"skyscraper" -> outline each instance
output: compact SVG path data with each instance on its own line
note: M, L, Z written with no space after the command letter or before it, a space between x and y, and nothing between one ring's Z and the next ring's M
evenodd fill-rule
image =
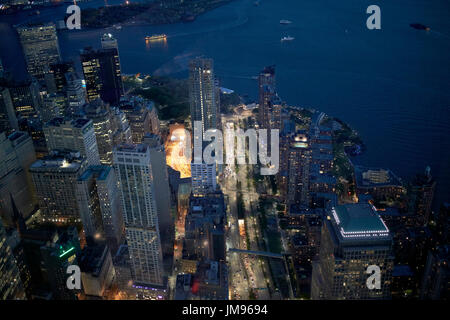
M260 128L270 129L271 111L274 97L276 96L275 68L275 66L266 66L260 73L258 77L258 96L259 106L258 121Z
M337 206L331 208L328 216L325 220L322 228L319 260L313 263L313 270L311 290L311 299L389 299L393 265L392 236L373 206L367 203L358 203ZM367 273L369 265L379 267L380 273L380 287L370 289L367 282L373 271Z
M94 127L92 120L79 118L74 120L67 120L63 118L55 118L44 125L44 131L48 149L51 150L64 150L77 151L86 158L88 165L99 165L100 161L96 137Z
M16 201L19 210L23 213L26 219L34 209L33 194L30 177L27 171L29 166L35 159L34 148L31 139L27 133L18 131L7 137L4 132L0 132L0 215L7 227L12 226L12 220L13 214L10 193Z
M132 138L130 125L126 116L124 112L123 112L117 107L113 107L112 110L113 114L112 118L113 136L113 145L117 145L123 143L129 144L132 143Z
M65 75L68 73L71 73L75 72L74 66L73 62L69 61L71 62L61 62L50 64L49 68L49 72L54 83L55 88L58 93L63 93L67 85L67 80Z
M117 250L122 241L124 228L122 210L115 173L110 166L101 165L99 166L90 166L77 180L76 197L80 211L80 216L83 223L83 228L87 238L96 239L103 239L107 241L108 245L113 253Z
M163 285L163 274L162 255L157 208L155 199L154 182L153 178L149 148L145 145L127 145L123 144L115 148L113 154L113 160L116 173L119 181L126 236L130 254L133 279L136 284L157 285Z
M60 116L60 112L59 105L61 101L61 99L65 101L65 97L60 94L53 93L51 94L47 94L42 97L42 107L39 112L41 120L44 122L50 121L52 119Z
M41 261L41 268L45 274L45 278L53 295L53 298L57 300L76 300L76 290L67 289L67 277L68 279L67 269L69 265L78 265L81 251L77 229L72 226L61 232L58 235L51 238L45 244L40 247Z
M107 165L112 165L113 134L112 111L109 106L104 104L102 100L98 98L85 106L84 111L87 118L92 120L93 124L101 163Z
M191 173L192 189L192 193L197 196L205 195L207 193L216 191L217 187L216 172L216 163L209 164L203 163L191 163Z
M18 130L18 123L15 112L14 107L12 103L11 97L8 89L0 86L0 132L7 132L8 134L12 132L12 130Z
M106 102L115 105L119 103L120 97L124 95L118 52L117 48L94 50L91 48L85 48L82 52L80 56L84 76L86 83L87 96L89 101L92 101L99 97Z
M25 300L25 293L22 282L20 278L19 270L16 264L15 258L9 245L6 238L6 233L0 218L0 300Z
M44 77L44 73L48 72L50 64L60 62L60 54L57 34L55 25L52 23L47 23L39 25L19 27L17 30L19 34L27 66L28 73L42 81Z
M192 128L194 128L194 121L201 121L202 125L202 134L209 129L218 129L217 105L214 71L213 60L211 59L196 58L190 61L189 66L189 97Z
M70 72L65 74L66 82L67 83L66 88L66 94L67 102L66 107L62 113L63 115L67 116L72 117L80 111L82 106L86 103L86 94L85 89L83 86L83 80L79 78L77 74L72 72Z
M76 196L77 179L85 170L87 166L86 159L78 153L69 153L55 152L50 155L33 163L29 170L31 173L33 182L36 190L39 206L43 216L53 222L78 222L80 218L79 208Z
M104 49L109 49L114 48L118 50L118 45L117 41L111 33L104 33L101 39L101 47Z
M38 110L40 109L41 103L40 95L39 90L39 84L34 80L29 79L22 81L12 81L7 84L12 102L16 113L18 113L20 117L25 119L38 117Z
M428 254L427 261L423 277L420 294L420 299L443 300L448 300L450 297L450 270L449 266L450 250L450 246L447 244L437 248L435 251L430 251Z
M174 226L174 218L171 211L171 201L167 167L166 160L166 155L164 145L160 136L155 134L146 134L143 139L143 144L147 145L149 149L151 162L153 179L157 188L157 192L155 192L155 199L157 208L158 216L162 247L164 256L173 254Z
M120 111L126 114L131 131L132 139L133 143L137 144L142 143L143 136L147 133L159 134L159 120L155 106L153 102L137 96L132 96L128 98L122 98L120 104Z
M308 137L305 133L297 132L290 135L289 139L288 156L288 168L287 191L287 204L292 205L294 204L308 207L310 199L309 188L311 154L311 152Z
M431 171L430 167L427 167L424 174L417 174L415 178L411 184L409 188L409 210L413 217L413 224L416 226L425 226L429 221L432 210L432 205L434 196L434 192L436 187L436 182L431 175Z

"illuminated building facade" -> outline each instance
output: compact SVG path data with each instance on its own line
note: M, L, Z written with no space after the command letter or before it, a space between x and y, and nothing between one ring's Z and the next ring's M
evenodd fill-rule
M417 226L424 226L428 224L432 211L432 207L435 189L436 187L436 182L431 175L431 169L427 167L424 174L417 174L412 182L409 187L408 193L409 197L409 213L413 216L411 224Z
M88 100L92 101L98 98L113 105L117 105L124 93L123 88L118 50L114 48L95 50L91 48L86 48L80 55L84 77L86 82L86 87Z
M15 82L10 82L7 87L8 87L10 95L14 108L15 112L18 113L20 118L28 119L31 118L38 118L38 110L40 109L41 103L39 89L39 85L36 81L32 80L25 80L23 81Z
M122 211L115 173L110 166L101 165L99 166L91 166L77 179L76 197L80 212L80 216L83 223L83 228L86 238L106 240L112 251L115 252L122 242L124 229Z
M203 163L191 163L191 173L192 189L192 193L197 196L205 195L207 193L216 191L217 187L216 170L216 163L209 164Z
M7 241L7 237L6 232L4 228L0 218L0 300L25 300L25 293L22 282L20 278L20 275L12 250Z
M100 162L105 165L112 165L113 134L113 127L112 118L113 114L109 106L104 104L102 100L98 98L86 105L84 109L84 113L87 118L92 120L99 154Z
M421 287L420 298L430 300L448 300L450 297L450 269L449 265L450 253L450 246L447 244L437 248L437 250L429 252Z
M311 294L312 299L342 300L347 299L389 299L391 294L390 290L393 266L392 237L389 230L372 205L365 203L359 203L332 207L327 218L324 222L321 235L319 259L313 263ZM380 289L368 289L367 280L371 274L366 274L367 268L372 265L380 267Z
M0 86L0 132L5 132L8 134L14 130L18 130L18 122L16 116L14 107L12 103L11 97L8 89Z
M15 199L19 210L22 212L25 218L29 217L33 210L36 203L33 199L34 194L30 176L28 172L28 167L36 159L32 142L28 134L24 132L16 131L7 138L4 132L0 133L0 215L7 227L12 226L13 208L10 195Z
M68 83L67 84L66 74L69 73L74 73L75 71L73 62L57 62L59 63L54 63L49 66L50 81L53 82L51 86L54 87L55 91L58 93L63 93ZM47 87L49 86L48 84Z
M77 300L76 296L77 290L72 290L67 288L67 281L68 275L66 271L69 265L78 265L81 251L78 235L76 227L69 227L67 230L58 232L48 241L40 247L41 257L41 272L45 273L45 278L52 294L54 300Z
M80 119L70 120L62 118L55 118L44 125L44 132L48 149L51 150L68 150L78 152L86 158L88 165L100 165L100 160L93 120L78 118Z
M163 274L162 253L158 217L157 208L155 198L154 180L152 174L150 151L146 145L127 145L123 144L116 147L113 152L113 160L115 169L119 182L126 237L131 260L131 267L133 278L135 284L154 285L163 285Z
M71 72L65 74L67 84L66 91L66 96L67 102L66 107L62 113L67 116L73 116L79 112L81 108L86 102L86 93L85 89L84 80L80 79L75 73L69 73Z
M213 60L211 59L196 58L190 61L189 66L189 97L190 109L192 128L194 128L194 121L201 121L202 125L202 134L209 129L218 129L218 118L217 114L218 110L217 106L216 91Z
M132 143L137 144L142 143L145 134L150 133L159 134L159 121L156 109L152 101L146 100L137 96L133 96L126 99L122 99L120 103L120 110L125 114L129 124L131 132L132 138Z
M101 297L106 297L106 293L113 283L115 272L110 251L106 244L97 243L99 244L94 244L84 247L81 253L79 261L80 262L81 278L83 291L86 296Z
M288 169L287 192L287 202L288 206L295 204L307 207L309 206L310 198L310 192L309 188L310 178L311 152L310 143L307 134L300 132L291 135L289 143L288 156Z
M46 24L20 27L17 30L19 35L23 50L27 66L28 73L38 79L43 79L44 73L48 72L50 64L60 62L60 53L55 24L51 23Z
M112 110L113 114L112 115L113 140L113 145L116 145L124 143L128 144L132 143L132 139L131 130L128 120L124 112L123 112L117 107L113 107Z
M155 134L148 133L143 138L143 144L147 145L149 149L153 180L157 186L157 192L155 192L155 200L157 209L162 248L164 256L173 256L174 232L174 220L171 208L171 194L169 184L165 150L164 145L160 136Z
M37 195L39 207L43 216L48 219L54 222L79 221L79 208L76 196L77 179L85 170L87 166L87 160L78 153L72 153L54 152L48 156L38 160L31 165L29 171L30 171Z
M224 229L226 209L224 194L220 191L200 197L191 195L189 203L189 211L185 219L185 235L183 247L183 259L195 260L206 259L220 261L225 261L225 238Z
M363 195L368 194L372 196L376 203L387 199L399 199L406 194L406 189L403 185L401 180L390 170L379 168L370 168L359 166L355 166L356 191L358 195Z
M258 121L260 128L270 129L271 127L272 107L276 93L275 68L275 66L267 66L262 70L258 76L258 98L259 106Z

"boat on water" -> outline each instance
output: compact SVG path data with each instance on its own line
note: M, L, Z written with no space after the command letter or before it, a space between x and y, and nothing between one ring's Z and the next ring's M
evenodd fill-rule
M430 29L431 28L427 26L419 23L414 23L410 24L411 27L418 30L424 30L429 31Z
M119 30L123 27L120 25L114 25L114 27L115 29Z
M145 40L150 41L164 40L168 37L167 36L166 34L160 34L158 35L147 36L146 35Z
M286 37L281 38L281 42L290 41L292 41L296 38L289 36L284 36Z
M282 19L281 21L280 19L280 24L290 24L293 22L289 20Z
M185 22L191 22L195 21L196 18L195 15L190 14L186 14L188 15L184 15L182 18L182 21Z

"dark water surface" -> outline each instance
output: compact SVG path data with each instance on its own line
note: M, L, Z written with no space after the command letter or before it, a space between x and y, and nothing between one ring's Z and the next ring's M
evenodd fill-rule
M123 74L142 73L187 77L187 60L198 55L205 55L214 58L216 73L223 85L256 100L257 90L256 81L252 79L265 65L276 64L278 93L289 104L315 108L340 118L360 132L368 148L364 155L353 160L359 164L389 168L406 180L429 165L438 181L435 208L443 201L450 201L450 0L376 0L381 9L382 29L371 31L366 28L366 8L373 3L365 0L261 0L259 7L251 0L237 0L199 17L194 23L157 26L130 26L117 30L113 28L108 29L118 40ZM59 36L63 58L78 60L79 50L88 45L100 47L100 37L106 30L63 31ZM14 24L31 18L27 15L0 18L0 48L2 58L17 70L24 67L22 59L16 52L21 48L6 22ZM167 44L145 45L144 36L163 32L168 35ZM42 10L42 18L62 19L66 7ZM408 24L418 22L432 27L429 32L412 29ZM280 38L287 35L295 37L295 41L281 43ZM280 18L293 21L291 25L279 25ZM81 5L101 5L102 0Z

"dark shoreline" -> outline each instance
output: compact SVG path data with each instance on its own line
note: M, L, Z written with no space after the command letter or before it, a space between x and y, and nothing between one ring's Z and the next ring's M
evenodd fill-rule
M199 2L191 0L187 0L184 2L171 5L163 5L165 2L137 3L124 4L97 8L87 8L82 10L83 23L86 28L93 29L97 29L119 26L132 26L155 25L173 24L182 22L186 23L194 21L197 17L216 8L229 3L234 0L216 0L212 2L206 0Z

